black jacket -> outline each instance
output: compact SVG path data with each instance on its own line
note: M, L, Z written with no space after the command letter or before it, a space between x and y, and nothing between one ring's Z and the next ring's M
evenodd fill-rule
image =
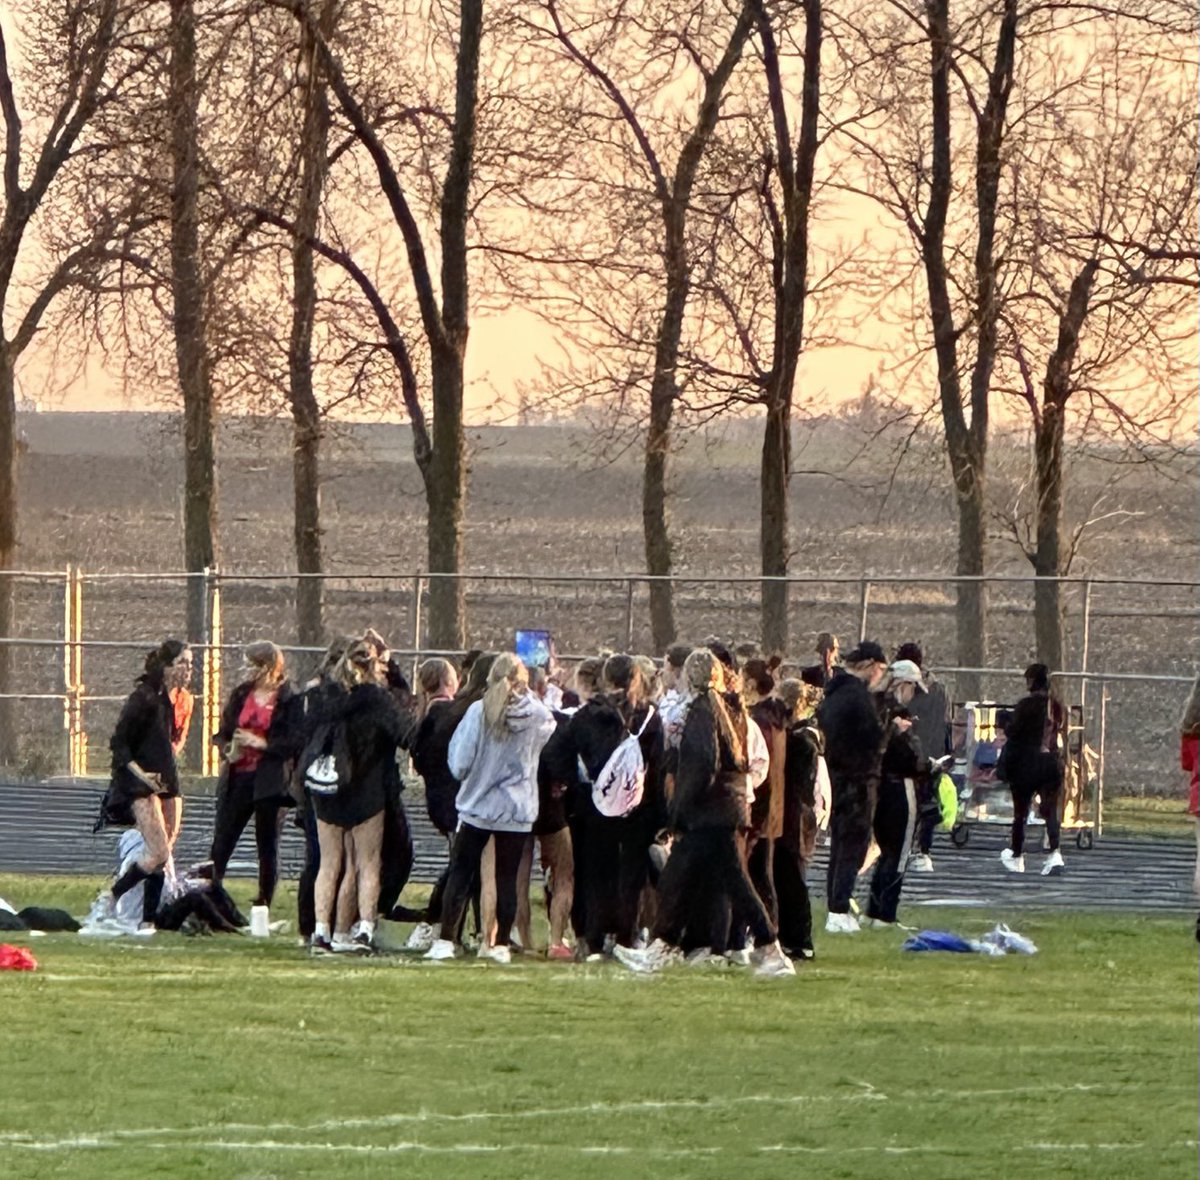
M554 711L556 729L543 749L540 757L537 776L538 782L539 805L538 816L533 828L534 836L550 835L560 831L568 825L567 805L569 781L555 777L555 769L564 765L566 760L559 748L568 741L567 732L572 719L571 715Z
M299 753L299 717L291 705L296 694L289 683L280 687L267 736L267 748L263 751L255 772L254 799L288 798L292 763ZM219 728L212 740L225 754L237 728L242 709L253 688L253 682L245 682L234 689L222 713ZM230 768L227 762L222 768L222 778L228 774Z
M395 789L397 776L396 753L403 730L403 720L392 696L386 689L374 684L361 684L348 691L329 686L317 715L321 721L343 725L350 763L348 783L334 795L313 797L318 820L346 828L354 827L384 810Z
M455 832L458 822L456 799L460 785L450 772L448 764L449 745L455 731L473 700L458 696L455 700L434 702L418 726L409 746L414 768L421 777L425 786L427 812L432 823L445 836Z
M814 720L806 719L792 725L787 732L787 752L785 766L785 799L782 841L806 856L811 856L815 839L816 825L814 809L818 759L823 751L823 738Z
M741 710L732 715L733 733L723 726L714 712L710 697L706 694L698 697L690 706L681 736L674 794L671 805L671 828L680 832L715 828L735 830L745 819L738 780L748 772L745 726L748 720Z
M891 731L882 759L881 774L884 779L915 779L928 772L929 761L924 755L914 727L906 732Z
M173 710L167 689L161 683L156 685L142 678L126 701L111 738L113 786L136 797L150 792L128 769L127 764L133 760L146 772L159 774L170 794L178 792L178 778L175 758L172 746Z
M1034 692L1021 699L1014 708L1012 719L1006 728L1007 739L1001 756L1007 781L1032 790L1056 787L1061 783L1062 763L1057 742L1065 727L1065 710L1059 701L1046 692Z
M614 751L629 734L638 732L646 720L648 705L640 705L628 724L614 703L605 696L595 696L574 713L558 741L554 736L543 751L545 771L550 781L566 784L571 790L571 805L585 814L597 815L591 800L591 783L595 780ZM647 725L639 741L646 770L643 801L633 813L660 827L666 818L663 785L663 732L660 718L656 712ZM579 773L580 759L587 774L587 783Z
M825 755L831 776L851 778L868 776L879 773L884 737L884 729L876 703L865 683L842 669L837 669L830 681L816 716L825 739Z

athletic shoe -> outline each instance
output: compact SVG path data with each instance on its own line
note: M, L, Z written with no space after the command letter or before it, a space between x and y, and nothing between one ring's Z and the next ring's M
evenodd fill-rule
M796 972L793 964L783 952L777 940L765 947L756 948L751 958L755 968L754 973L759 976L794 976Z
M1056 849L1050 853L1041 871L1041 876L1055 876L1060 875L1065 871L1065 866L1061 851Z
M749 966L751 962L751 954L750 950L746 948L735 950L727 950L724 954L724 958L730 963L736 966Z
M90 910L82 925L87 926L107 921L115 918L115 901L110 891L106 889L99 893L92 903Z
M851 913L838 913L830 912L827 916L825 928L826 933L837 934L851 934L860 932L859 921Z
M1025 869L1024 859L1023 855L1014 855L1011 849L1006 848L1001 852L1000 859L1002 864L1008 872L1019 873L1024 873Z
M804 947L799 950L797 954L790 956L794 959L799 958L805 961L811 961L815 960L815 950L811 947Z
M411 932L405 944L405 950L420 952L428 951L433 945L435 938L435 931L429 923L421 922L416 925Z
M354 940L353 934L341 934L334 932L331 942L331 948L333 953L338 954L344 954L359 953L359 947Z
M484 956L497 964L508 965L512 963L512 953L508 945L497 945L490 948Z
M322 956L334 954L334 949L331 941L323 936L314 935L311 940L309 946L311 956Z
M695 949L687 954L685 960L686 965L694 967L707 965L714 962L716 958L712 953L710 948L705 947Z
M934 867L932 859L928 854L917 854L909 858L908 867L908 871L930 873L934 871Z
M365 930L360 930L353 935L351 941L354 949L357 953L364 954L370 954L373 950L373 941L372 934Z
M83 924L78 932L79 936L87 938L105 939L116 938L131 933L130 928L120 920L114 917L104 918L94 920L90 919Z
M680 952L660 939L655 939L646 949L640 950L619 945L614 946L613 952L616 959L629 969L639 973L652 973L681 958Z
M575 957L574 951L564 943L549 946L546 953L548 960L557 961L573 961Z
M437 961L449 960L456 957L456 947L452 941L438 938L434 941L423 957L428 960Z

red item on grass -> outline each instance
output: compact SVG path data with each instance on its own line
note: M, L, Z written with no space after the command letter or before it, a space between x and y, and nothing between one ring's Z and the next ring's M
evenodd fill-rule
M38 965L36 960L29 950L7 944L0 944L0 970L35 970Z

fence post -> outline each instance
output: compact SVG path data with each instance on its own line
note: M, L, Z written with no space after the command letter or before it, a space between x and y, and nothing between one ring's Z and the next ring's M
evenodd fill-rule
M221 669L222 655L221 650L222 634L221 594L218 571L206 567L203 576L204 604L204 639L205 645L203 688L204 699L202 713L203 720L200 767L203 776L212 777L219 773L219 753L208 737L220 728L222 681Z
M69 774L74 774L74 744L75 736L73 724L71 694L73 683L73 652L71 644L73 629L72 588L72 566L68 564L64 572L63 595L64 607L63 630L63 678L62 682L63 698L63 725L66 736L66 762Z
M1106 682L1101 680L1100 694L1099 749L1094 817L1095 823L1095 834L1098 839L1103 833L1103 801L1105 782L1105 762L1108 696Z
M634 641L634 606L635 584L633 578L627 578L626 584L625 652L632 653Z
M1082 632L1080 666L1080 699L1081 711L1084 717L1085 733L1086 729L1087 676L1089 661L1092 581L1089 579L1084 582L1082 605Z
M67 575L65 621L67 626L66 671L65 689L68 736L68 752L69 774L80 777L87 775L87 738L83 723L84 684L83 679L83 626L82 571L77 567L68 567Z
M413 580L412 593L413 604L412 613L413 626L412 635L413 664L412 673L412 684L415 692L417 681L417 672L420 660L422 623L422 601L423 579L419 571Z
M860 586L860 605L859 638L860 643L866 639L871 583L868 579L862 579Z

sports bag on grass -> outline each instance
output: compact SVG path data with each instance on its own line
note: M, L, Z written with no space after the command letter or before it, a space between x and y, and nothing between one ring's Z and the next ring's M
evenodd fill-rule
M592 801L600 814L609 818L623 818L642 802L646 769L639 741L656 712L651 705L641 727L636 734L629 733L609 757L592 786Z

